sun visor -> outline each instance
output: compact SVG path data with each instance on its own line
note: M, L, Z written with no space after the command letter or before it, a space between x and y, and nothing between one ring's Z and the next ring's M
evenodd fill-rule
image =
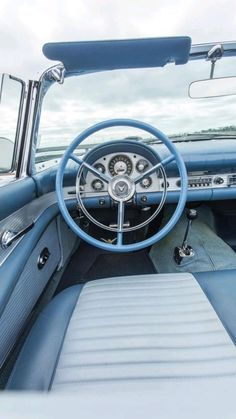
M182 37L148 38L144 39L118 40L75 42L48 43L43 46L43 52L46 58L57 61L62 62L68 74L69 73L92 72L119 69L156 67L162 67L171 62L177 64L184 64L188 61L191 44L191 38L184 36Z

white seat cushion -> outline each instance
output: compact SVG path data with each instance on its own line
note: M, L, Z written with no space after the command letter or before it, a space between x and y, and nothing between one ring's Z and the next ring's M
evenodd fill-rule
M178 379L191 379L209 377L231 376L236 373L236 351L234 345L210 303L192 274L159 274L144 276L120 277L89 282L84 287L76 305L67 330L52 385L52 390L79 390L84 386L93 385L125 385L131 388L136 383L154 382L155 380Z

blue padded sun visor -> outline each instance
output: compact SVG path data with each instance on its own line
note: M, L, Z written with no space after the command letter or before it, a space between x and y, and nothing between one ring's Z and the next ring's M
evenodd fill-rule
M75 42L48 43L43 46L43 53L48 59L62 62L67 72L70 73L92 72L119 69L156 67L162 67L171 62L178 64L184 64L188 61L191 44L191 38L185 36L181 37L150 38L144 39L118 40Z

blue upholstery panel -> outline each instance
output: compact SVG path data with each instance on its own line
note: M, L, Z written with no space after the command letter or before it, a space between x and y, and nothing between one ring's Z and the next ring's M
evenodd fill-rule
M184 64L188 61L191 44L191 39L186 36L181 37L152 38L142 39L118 40L97 41L75 42L48 43L43 46L43 53L49 59L59 61L63 63L68 73L73 72L90 72L129 68L162 67L169 62L174 62L177 64Z
M194 275L201 287L204 292L211 303L223 324L226 329L231 337L234 343L236 343L236 270L224 270L220 271L203 272L194 274Z
M14 212L34 199L36 195L35 189L35 184L33 179L28 177L21 180L14 181L6 185L0 187L0 202L5 204L0 206L0 220L5 218Z
M66 332L77 301L80 293L82 289L82 285L78 285L66 289L56 297L52 301L41 314L28 337L21 353L13 370L7 385L7 389L14 390L35 390L48 391L55 371Z
M36 185L37 195L37 197L55 190L55 184L56 174L58 169L58 165L54 166L49 168L32 176ZM70 161L67 166L65 172L64 180L63 181L64 187L69 186L74 186L76 182L76 177L78 170L78 165L75 163Z

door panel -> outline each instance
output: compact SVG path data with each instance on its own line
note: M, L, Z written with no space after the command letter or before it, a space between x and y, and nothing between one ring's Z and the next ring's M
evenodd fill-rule
M60 215L55 192L45 194L38 198L32 199L32 192L34 188L26 188L26 192L24 196L24 204L29 198L30 202L0 221L0 234L7 229L14 231L18 231L33 222L33 227L23 236L6 249L0 249L0 368L6 357L20 335L31 312L34 306L54 272L64 266L71 254L77 243L77 238L67 226ZM45 266L40 270L38 266L38 260L41 253L46 247L50 254L49 258ZM75 199L71 199L71 194L68 194L71 188L65 189L65 196L69 208L75 208ZM9 201L8 213L15 206L11 199L7 195L7 202ZM17 202L17 196L22 194L21 188L16 188L14 196ZM10 190L9 185L7 185L5 193ZM31 181L26 183L31 185ZM23 183L18 182L19 186Z
M22 127L28 127L33 98L31 86L32 82L28 83L26 93L26 85L21 81L11 76L4 76L1 91L2 102L0 108L1 121L0 136L4 138L0 143L0 151L1 157L0 162L0 368L22 332L35 305L53 274L62 264L61 249L62 239L59 240L58 208L55 193L44 195L38 198L36 182L33 178L25 175L25 171L19 169L25 167L30 140L30 131ZM33 227L8 246L1 239L3 233L15 235L24 230L29 226ZM17 97L12 89L12 83L20 85ZM12 148L6 148L6 141L11 142ZM41 263L39 264L39 259L42 254Z
M1 315L12 293L28 259L47 227L58 214L58 208L56 204L49 206L35 223L32 229L20 239L5 250L1 249L0 254L1 258L0 259L0 315ZM9 219L15 223L16 220L13 214ZM1 223L1 231L4 227L4 219Z
M32 251L29 258L24 258L25 265L21 274L20 275L0 318L0 368L19 335L29 315L42 292L48 281L56 269L60 261L60 249L59 245L56 220L54 219L45 230L34 249ZM40 268L39 257L47 249L48 259L44 266ZM17 265L17 257L14 263ZM0 282L0 291L1 289L1 280ZM2 279L4 281L4 275Z
M3 99L0 108L1 119L0 140L0 278L0 370L24 329L36 304L55 271L63 267L76 245L76 237L67 227L59 214L55 190L55 182L56 168L47 171L41 175L39 180L26 176L27 166L31 153L29 149L31 134L30 114L34 115L33 94L38 82L29 81L27 86L21 81L11 76L5 76L2 80L7 80L8 84L2 82L0 95ZM15 240L7 247L5 242L1 242L1 237L3 233L14 235L30 227L22 236ZM20 87L18 97L14 96L10 84L19 82ZM73 200L71 195L66 193L66 199ZM68 170L69 186L71 176ZM73 180L77 171L73 172ZM12 146L7 148L6 144Z

